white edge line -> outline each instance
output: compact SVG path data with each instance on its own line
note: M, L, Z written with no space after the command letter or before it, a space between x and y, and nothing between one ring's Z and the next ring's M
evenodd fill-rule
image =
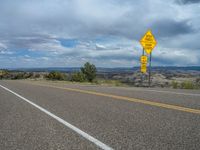
M20 95L5 87L1 85L0 86L1 87L6 90L18 97L30 104L32 105L41 111L45 113L53 118L64 125L77 133L86 139L93 143L99 147L104 150L112 150L114 149L110 147L100 141L83 131L71 124L61 118L57 116L45 109L34 103Z

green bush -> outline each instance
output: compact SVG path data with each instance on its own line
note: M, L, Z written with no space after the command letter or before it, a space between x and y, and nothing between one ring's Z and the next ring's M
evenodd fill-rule
M174 81L172 81L172 87L175 89L179 88L178 87L178 82Z
M85 75L81 72L77 72L77 73L72 74L71 81L79 82L83 82L87 80L86 79Z
M198 89L199 87L200 89L200 78L197 78L195 82Z
M34 78L40 78L42 76L40 74L36 74L35 73Z
M195 89L196 88L194 83L190 81L185 81L181 83L180 88L185 89Z
M25 74L23 73L18 73L12 76L14 77L11 79L17 79L15 80L20 79L24 79Z
M66 80L66 78L67 78L65 74L55 71L50 72L47 76L46 74L46 77L47 79L54 80Z
M95 66L96 65L91 64L88 62L83 65L85 66L81 68L81 71L85 76L87 80L87 81L92 82L94 82L92 81L96 78L96 74L97 70Z
M9 71L5 70L0 70L0 79L4 79L5 78L9 75Z

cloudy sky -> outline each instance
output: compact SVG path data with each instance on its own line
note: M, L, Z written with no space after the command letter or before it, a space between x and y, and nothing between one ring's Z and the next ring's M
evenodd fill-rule
M15 0L0 0L0 68L35 67L78 67L87 61L94 63L97 67L133 67L139 65L139 57L143 51L139 41L147 30L151 29L157 40L157 45L153 52L153 66L185 66L200 65L200 0L170 0L166 1L162 0Z

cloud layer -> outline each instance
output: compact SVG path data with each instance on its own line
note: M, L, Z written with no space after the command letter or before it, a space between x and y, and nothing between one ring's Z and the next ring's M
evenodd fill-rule
M199 40L200 34L200 5L199 0L170 0L166 2L161 0L126 0L122 1L118 0L36 0L31 1L23 0L14 1L10 0L0 0L0 68L11 67L43 67L62 66L66 67L75 66L81 66L85 61L90 61L101 67L131 67L139 65L139 57L142 53L139 41L145 32L150 28L153 32L157 40L158 44L153 53L154 65L200 65L200 56L199 52L200 46Z

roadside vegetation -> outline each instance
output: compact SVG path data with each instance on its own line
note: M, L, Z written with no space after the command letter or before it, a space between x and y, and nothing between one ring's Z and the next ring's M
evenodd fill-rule
M55 71L50 72L49 74L45 75L45 78L49 80L67 80L67 75L63 73Z
M85 80L89 82L93 82L96 77L97 70L95 65L91 64L88 62L86 63L85 63L84 67L81 68L81 72L79 73L81 73L85 76Z
M84 74L81 72L75 72L77 73L73 73L71 77L71 81L76 82L85 82L86 81L86 77L85 74Z
M117 72L106 72L100 71L102 72L97 72L97 69L95 65L88 62L87 61L78 71L68 72L50 71L52 72L33 72L1 70L0 71L0 80L3 79L16 80L20 79L37 80L59 81L63 81L65 83L71 83L76 82L86 84L104 85L115 86L125 86L144 87L148 87L148 75L142 75L139 71L133 72L135 73ZM151 87L169 88L180 89L200 89L200 78L198 73L197 72L193 73L179 72L180 71L171 72L167 72L157 71L152 74L152 80Z
M77 82L89 82L93 83L96 78L97 69L96 69L95 65L91 64L88 62L86 63L85 63L83 67L81 67L80 71L67 76L66 74L60 72L56 72L56 71L51 72L44 77L50 80L63 80Z
M175 89L200 89L200 79L196 79L196 82L188 81L179 82L175 81L172 81L172 87Z
M0 70L0 79L7 79L11 80L24 79L33 79L40 78L41 76L39 73L25 72L12 71L4 70Z

